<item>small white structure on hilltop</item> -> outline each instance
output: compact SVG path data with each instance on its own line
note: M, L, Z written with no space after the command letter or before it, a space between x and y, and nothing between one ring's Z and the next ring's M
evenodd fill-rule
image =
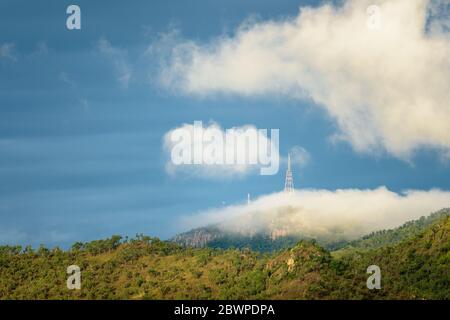
M292 173L291 168L291 163L290 154L288 154L288 167L286 171L285 186L284 191L287 193L292 194L294 191L294 186Z
M249 205L251 201L250 197L250 193L248 193L247 196L247 204Z

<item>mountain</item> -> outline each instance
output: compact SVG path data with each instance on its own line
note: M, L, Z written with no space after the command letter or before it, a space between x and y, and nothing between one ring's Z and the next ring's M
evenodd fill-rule
M285 248L291 247L297 243L302 238L298 237L290 236L274 237L267 233L261 233L250 236L245 236L241 234L225 232L215 226L208 226L210 227L197 228L184 233L179 234L170 240L184 247L203 248L205 247L225 249L230 248L239 248L237 249L249 248L256 251L265 252L269 252Z
M254 234L250 236L237 233L225 232L219 226L215 225L194 229L177 235L170 240L182 246L198 248L206 247L227 249L228 248L249 248L253 250L264 252L270 252L291 247L301 240L314 240L310 238L300 235L286 235L281 228L277 228ZM450 215L450 209L443 209L424 218L424 216L417 220L407 222L401 226L390 230L380 230L364 236L359 239L353 241L337 240L333 240L322 238L314 238L319 244L332 251L341 249L346 250L351 248L366 249L372 249L387 245L395 244L404 239L418 234L434 222L445 216Z
M41 247L37 250L15 246L0 246L0 299L450 299L450 216L443 214L414 234L384 245L363 250L349 246L346 251L336 256L315 242L303 240L288 248L271 253L263 253L247 249L222 249L182 247L174 243L140 235L133 239L124 241L118 236L86 243L77 242L69 251ZM66 285L66 267L75 264L81 268L82 290L67 290ZM371 265L378 265L381 271L381 290L370 290L366 287L367 269Z
M209 226L207 227L198 228L182 233L178 234L170 240L182 246L188 247L199 248L206 247L211 241L222 238L227 235L216 226Z

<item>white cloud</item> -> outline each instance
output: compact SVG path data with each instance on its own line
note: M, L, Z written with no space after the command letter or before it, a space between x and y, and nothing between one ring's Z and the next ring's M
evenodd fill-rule
M337 123L339 130L336 134L335 139L348 141L357 152L373 153L382 150L402 159L409 159L416 150L425 147L445 152L450 149L450 48L449 34L445 32L449 22L448 13L436 16L437 8L448 8L448 0L384 0L376 1L381 11L381 27L378 31L367 26L367 7L373 4L373 0L348 0L338 7L327 3L317 8L303 7L297 16L289 19L244 24L231 36L222 36L206 44L199 44L192 41L183 41L172 47L169 60L162 66L160 77L163 85L188 94L201 95L222 92L249 96L255 95L279 93L302 99L309 98L325 109L330 117Z
M289 153L291 157L291 164L293 167L302 168L306 166L309 162L311 158L311 157L308 151L304 148L300 146L295 146L290 149Z
M115 72L117 76L117 80L123 88L127 88L132 77L132 69L127 61L126 56L126 52L123 50L112 46L110 42L103 38L98 41L97 47L100 53L109 59L113 65Z
M76 86L76 83L72 80L68 73L67 73L63 71L61 72L60 73L58 79L62 81L64 83L68 85L73 88L77 87Z
M15 54L14 53L14 44L10 43L5 43L0 45L0 59L6 59L15 62L17 61L17 58Z
M384 187L374 189L361 190L357 189L345 189L333 191L327 190L297 190L293 195L281 192L263 196L253 201L248 205L236 205L218 209L214 209L194 215L184 217L180 222L186 228L198 227L210 224L217 224L224 230L248 235L256 232L277 230L285 230L288 235L295 234L300 234L304 236L332 240L339 240L344 239L351 240L373 231L396 227L407 221L415 219L446 207L450 207L450 192L432 189L428 191L412 190L400 194L390 191Z
M166 164L166 171L170 174L182 173L192 176L208 179L223 179L241 177L251 173L258 173L257 169L273 167L278 171L279 159L278 141L276 141L276 149L274 145L274 137L269 135L270 131L264 134L252 125L247 125L240 127L236 127L225 130L221 128L219 124L215 122L211 122L206 126L197 127L199 131L199 136L204 138L197 141L193 138L186 142L185 146L190 150L188 153L189 164L174 164L174 156L178 156L179 153L174 151L174 147L180 143L172 139L173 134L181 130L187 133L190 137L194 137L195 125L189 124L185 124L171 130L164 135L163 142L163 146L167 157ZM206 160L207 150L214 150L223 150L218 157L224 160L220 163L212 160ZM243 144L227 144L224 137L231 131L233 132L233 142L239 141L243 141ZM201 163L194 164L195 152L196 144L200 144L200 157L202 157ZM260 150L267 150L266 154L268 162L262 164ZM234 155L232 163L228 163L226 159L227 155ZM245 160L241 163L234 160L240 158ZM254 163L250 163L249 159L255 159ZM254 144L250 143L248 139L253 139ZM223 141L214 137L223 137Z
M44 41L39 41L36 46L36 48L32 55L47 55L49 53L49 49L47 43Z

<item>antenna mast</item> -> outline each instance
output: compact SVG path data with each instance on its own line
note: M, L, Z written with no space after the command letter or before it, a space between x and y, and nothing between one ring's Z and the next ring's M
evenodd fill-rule
M286 172L285 185L284 191L290 194L292 194L294 191L294 186L292 173L291 168L291 163L290 154L288 154L288 167Z

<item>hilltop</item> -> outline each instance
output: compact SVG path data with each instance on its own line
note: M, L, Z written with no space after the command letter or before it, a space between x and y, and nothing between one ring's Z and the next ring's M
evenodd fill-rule
M388 230L381 230L371 233L353 241L337 240L333 240L322 238L313 239L299 234L285 235L281 234L277 234L276 230L267 230L264 232L256 233L250 236L225 231L217 225L213 225L194 229L177 235L170 240L184 247L188 247L201 248L206 247L227 249L228 248L249 248L253 250L264 252L271 252L291 247L301 240L315 240L322 246L329 250L334 251L340 249L346 250L353 249L374 249L386 245L394 244L404 239L418 234L431 224L445 216L450 215L450 209L442 209L425 217L424 215L419 219L407 222L399 227Z

